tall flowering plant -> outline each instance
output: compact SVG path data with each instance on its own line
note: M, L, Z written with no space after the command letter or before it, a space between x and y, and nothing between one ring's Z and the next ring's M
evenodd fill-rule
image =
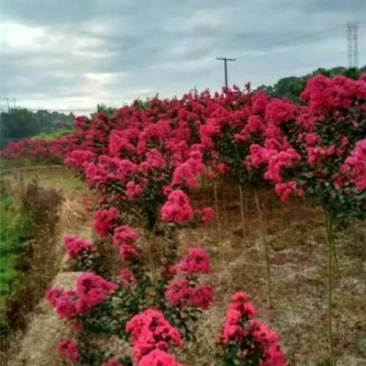
M285 366L286 364L284 356L280 346L280 342L278 336L275 332L258 320L254 318L257 312L253 304L250 302L249 297L245 292L238 292L232 296L231 302L228 308L219 343L222 354L222 360L221 365L225 366L236 365L244 366L249 365L274 366Z
M314 203L319 205L329 212L333 219L339 221L346 221L352 217L360 217L364 216L365 201L362 190L355 187L350 192L349 185L353 183L345 177L347 163L352 159L352 154L360 140L364 139L366 135L366 79L354 80L339 76L329 79L323 76L317 76L309 81L305 90L301 95L301 99L308 104L302 111L298 118L299 131L298 144L305 161L299 179L307 195Z
M59 318L65 321L76 331L74 340L64 340L56 347L61 356L75 362L100 365L116 357L110 351L93 347L94 338L104 338L117 337L122 342L128 341L131 333L134 347L132 360L128 354L116 359L123 364L130 365L133 359L136 364L144 364L148 361L143 357L155 350L169 350L161 345L168 340L164 337L147 348L145 334L140 341L135 325L144 319L167 319L177 328L176 335L187 340L193 340L195 325L201 312L208 309L213 301L212 286L200 283L199 274L208 272L210 267L207 252L198 248L191 248L185 257L176 265L163 265L157 282L152 281L147 260L141 246L141 239L138 233L124 225L111 229L113 233L113 246L120 258L123 266L119 274L106 278L90 272L83 273L77 278L76 289L67 291L60 288L53 288L48 291L46 297L55 310ZM91 244L81 239L69 236L64 239L68 255L73 260L79 260L82 265L86 263L86 257L95 255L96 251ZM156 352L147 359L166 357ZM146 311L146 316L136 317L141 311ZM158 309L161 313L155 311L147 309ZM155 336L162 337L160 331Z

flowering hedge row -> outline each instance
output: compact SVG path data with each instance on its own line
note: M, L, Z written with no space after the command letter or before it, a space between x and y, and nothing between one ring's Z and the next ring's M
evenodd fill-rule
M150 228L156 224L159 207L166 202L171 191L180 190L185 193L196 185L198 175L208 168L211 177L218 175L229 175L245 186L271 185L282 200L286 201L294 194L307 196L333 213L344 217L361 215L365 210L365 199L363 191L365 186L364 165L366 130L366 76L362 75L359 81L340 76L329 79L324 76L317 76L310 80L301 96L302 106L288 101L269 97L262 92L251 93L248 86L244 92L234 87L212 95L207 91L200 94L186 94L180 99L164 100L154 99L144 106L137 102L117 110L114 114L97 113L92 119L78 117L75 122L75 130L72 135L52 141L27 140L11 144L1 154L8 159L37 159L47 161L61 161L64 157L67 165L77 169L91 188L99 191L106 202L120 200L120 207L138 207L139 213L148 218ZM358 156L359 164L351 163L351 156ZM182 219L190 218L190 213L185 210Z
M70 360L99 365L178 365L170 350L182 347L184 341L194 341L195 329L200 313L209 308L214 298L211 285L200 283L200 274L209 271L208 255L200 248L192 248L177 266L176 232L183 227L209 223L214 211L209 207L193 207L189 198L191 190L196 187L198 177L204 173L213 179L219 176L227 176L236 181L239 187L255 188L262 186L271 186L282 201L287 202L292 195L304 195L325 209L329 218L346 221L353 217L364 218L366 210L366 75L356 81L339 76L332 79L318 76L309 81L301 97L302 105L269 97L262 92L251 93L248 85L243 92L238 88L226 89L221 93L186 94L180 99L165 100L153 99L147 106L137 102L130 106L119 109L113 114L98 113L91 119L80 117L76 118L74 134L32 151L33 142L10 145L2 154L6 158L20 159L26 157L48 159L63 158L66 165L76 170L79 175L99 197L94 219L94 227L100 237L110 241L123 263L119 276L105 272L98 264L98 250L79 238L67 237L65 243L70 258L77 261L80 270L87 271L78 278L75 292L52 288L46 296L61 319L65 319L75 328L77 344L67 340L58 345L59 353ZM233 296L222 331L218 356L223 365L285 365L284 359L275 333L253 318L255 310L244 292ZM132 355L114 355L107 351L95 351L92 334L101 337L115 337L132 343ZM154 257L155 246L161 251L159 258ZM158 244L157 238L162 231L164 240Z

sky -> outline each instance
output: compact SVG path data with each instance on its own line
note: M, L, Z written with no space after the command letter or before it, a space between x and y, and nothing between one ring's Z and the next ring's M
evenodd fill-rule
M99 102L116 107L140 98L152 97L158 93L162 97L180 96L192 88L218 90L224 85L224 64L217 57L237 58L235 62L228 62L229 83L241 86L250 81L255 86L274 83L281 77L302 75L320 67L347 66L347 47L346 22L359 22L359 66L366 64L366 0L149 0L2 0L0 8L0 108L7 108L7 97L11 106L15 105L36 109L41 108L53 110L60 109L76 111L80 113L94 110Z

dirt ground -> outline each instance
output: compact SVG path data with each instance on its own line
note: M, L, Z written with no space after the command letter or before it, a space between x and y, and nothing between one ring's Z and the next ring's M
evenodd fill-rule
M191 246L205 247L210 254L212 271L204 280L215 285L215 305L205 314L197 347L194 358L187 358L186 364L203 366L216 365L213 357L214 341L219 332L231 294L241 290L248 292L259 311L258 317L262 319L278 333L285 352L288 365L328 365L328 346L326 333L327 317L326 252L324 221L323 212L300 201L284 205L269 191L259 192L262 212L266 235L265 239L270 247L270 254L273 309L267 309L267 288L264 244L253 192L244 192L245 235L243 238L239 200L239 191L235 192L235 187L221 187L219 191L220 219L220 230L215 220L209 227L195 230L186 230L180 234L181 252ZM337 365L352 366L366 366L366 228L360 223L354 223L346 230L336 232L337 267L334 271L334 340L336 347ZM204 198L199 195L199 201L213 205L213 197L210 193Z
M326 254L324 220L322 211L299 200L285 206L269 191L259 191L265 234L263 238L253 193L244 191L244 207L245 229L243 234L240 211L239 192L236 187L222 185L218 187L220 227L215 219L209 226L193 230L183 229L179 235L179 250L182 255L191 246L206 248L211 258L212 271L202 279L215 287L215 305L202 316L197 336L199 341L194 345L188 345L178 360L188 366L217 366L215 359L215 345L230 297L235 291L247 291L259 312L258 316L278 333L289 365L325 366L329 364L326 331L327 317ZM351 227L336 233L337 267L334 271L334 338L338 366L366 366L366 228L360 223L353 223ZM273 308L269 310L266 303L267 295L266 270L264 248L264 238L269 245L272 283L271 289ZM214 206L213 191L195 194L194 200L202 205ZM33 341L23 341L23 353L35 352L43 337L32 334ZM67 190L72 193L73 200L81 199L85 192L74 182L67 185ZM72 230L73 235L86 230L85 224ZM55 316L50 311L43 309L41 315ZM44 364L31 363L36 366Z

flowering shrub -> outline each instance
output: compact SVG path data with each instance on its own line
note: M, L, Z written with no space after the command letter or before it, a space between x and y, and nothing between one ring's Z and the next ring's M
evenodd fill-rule
M225 322L223 326L220 343L223 354L223 360L222 365L244 365L279 366L286 365L285 359L280 347L280 343L276 333L254 318L257 312L253 305L249 300L249 296L244 292L238 292L232 296L231 302L227 311Z
M79 359L79 354L78 349L75 343L68 339L59 342L56 347L58 353L61 357L69 360L73 362L77 362Z
M87 241L80 238L68 235L64 239L64 244L68 258L76 263L76 269L80 271L86 271L93 268L95 266L98 255L96 248L92 244Z
M114 229L113 245L120 254L126 267L122 269L118 277L107 279L89 272L82 273L76 280L76 290L50 289L45 296L55 310L59 318L68 322L72 328L76 330L76 348L68 343L58 347L60 356L74 361L107 363L120 362L124 365L131 365L131 359L129 355L116 359L110 352L102 350L91 352L89 345L92 333L98 337L117 336L121 341L125 341L131 337L133 349L132 360L136 365L145 364L150 360L158 364L162 360L167 359L175 362L173 357L163 352L169 350L170 345L182 347L183 339L190 340L194 338L195 323L200 313L210 307L213 301L213 295L211 286L199 283L199 274L209 272L209 261L207 253L201 249L191 248L186 256L175 266L163 266L160 278L154 284L149 276L145 258L137 242L140 236L129 227L125 225ZM72 258L80 259L80 253L91 248L82 239L67 237L68 248L73 248ZM179 288L181 281L186 285Z
M145 356L156 349L168 351L171 346L179 347L183 346L182 340L179 331L168 323L164 318L163 314L155 310L149 309L144 312L134 316L126 325L126 331L131 334L131 339L133 350L133 361L137 364L139 364L140 360Z

